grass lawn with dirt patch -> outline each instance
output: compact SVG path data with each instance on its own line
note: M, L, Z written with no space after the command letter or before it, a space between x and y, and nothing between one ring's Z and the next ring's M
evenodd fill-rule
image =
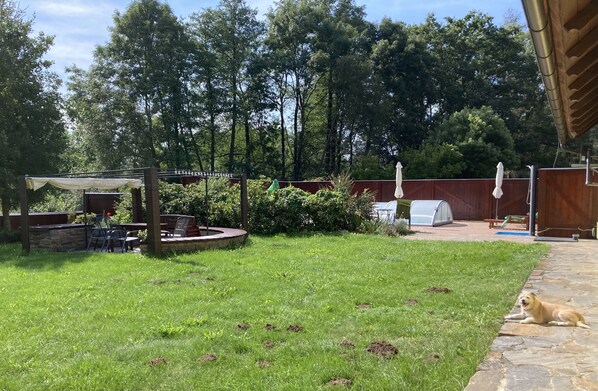
M240 390L306 390L336 388L375 390L462 390L484 356L527 277L548 249L546 245L505 242L475 242L467 243L408 240L390 237L347 234L335 235L251 237L246 246L232 250L217 250L154 259L137 254L103 253L35 253L22 257L19 246L0 244L0 389L17 390L147 389Z

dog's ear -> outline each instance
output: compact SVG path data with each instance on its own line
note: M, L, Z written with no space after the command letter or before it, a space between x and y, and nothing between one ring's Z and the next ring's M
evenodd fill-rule
M537 296L534 292L529 292L529 295L534 297L538 297Z

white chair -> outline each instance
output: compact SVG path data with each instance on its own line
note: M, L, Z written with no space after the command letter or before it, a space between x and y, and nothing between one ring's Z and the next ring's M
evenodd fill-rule
M374 210L378 219L387 223L392 224L395 219L396 210L397 206L397 201L395 200L385 202L378 202L374 203Z

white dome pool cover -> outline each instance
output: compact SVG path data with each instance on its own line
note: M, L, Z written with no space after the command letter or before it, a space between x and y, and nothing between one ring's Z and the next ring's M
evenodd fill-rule
M449 204L443 200L412 200L410 211L411 221L411 225L422 226L437 226L453 223L453 215Z

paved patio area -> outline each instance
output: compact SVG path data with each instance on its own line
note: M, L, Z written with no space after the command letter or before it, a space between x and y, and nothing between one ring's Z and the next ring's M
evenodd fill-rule
M465 391L512 391L543 390L566 391L571 390L598 391L598 240L581 240L573 242L547 242L551 247L550 253L529 276L525 288L535 292L548 301L568 304L582 310L591 330L575 327L555 327L507 322L503 324L486 357L470 380ZM526 233L521 230L488 229L488 223L458 221L452 224L438 227L411 227L417 234L407 237L412 240L463 240L467 241L500 240L534 243L534 237L495 233L500 232ZM513 312L519 312L514 305Z

